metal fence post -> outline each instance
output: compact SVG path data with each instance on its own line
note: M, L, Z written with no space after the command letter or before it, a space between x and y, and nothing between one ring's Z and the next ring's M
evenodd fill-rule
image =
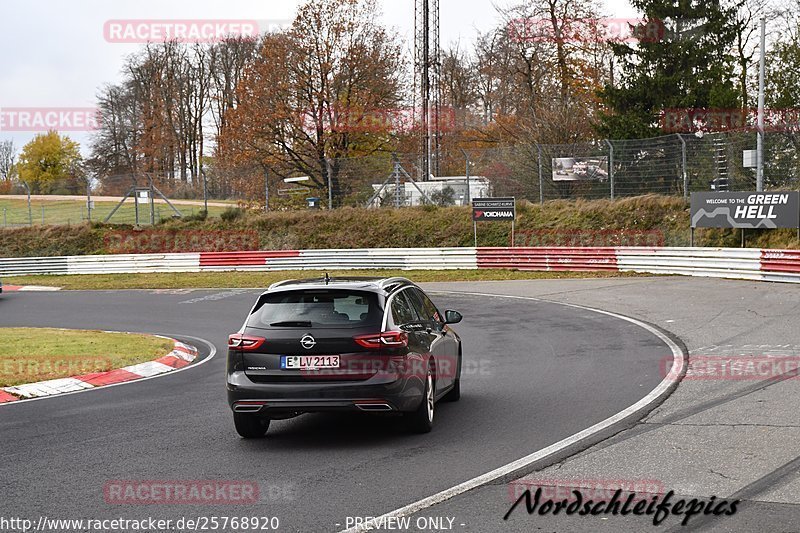
M333 210L333 199L332 182L332 178L331 174L332 170L331 168L330 159L325 158L326 172L327 176L328 198L328 206L329 210Z
M682 146L682 170L683 186L684 198L688 198L688 182L687 159L687 149L686 142L680 133L675 134L680 141Z
M539 185L539 194L540 204L544 203L543 181L542 164L542 153L541 146L538 142L536 144L538 155L538 163Z
M615 200L615 187L614 164L614 150L613 145L610 140L606 139L605 141L609 148L609 169L610 191L610 196L611 200Z
M202 176L203 184L203 191L204 209L207 216L208 210L208 194L207 177L202 162L200 166L200 171Z
M470 178L470 166L471 164L469 154L463 149L461 149L466 161L465 166L466 175L465 173L466 193L464 205L471 205Z
M766 43L765 39L766 29L766 19L762 16L760 19L760 50L759 73L758 96L757 141L757 181L756 188L758 192L763 192L764 188L764 118L765 84L765 67Z
M394 176L395 180L395 184L394 207L399 209L401 206L401 200L400 179L400 175L399 168L400 164L399 161L395 161Z
M150 203L150 224L151 226L155 225L155 215L154 192L154 188L153 177L149 175L149 193L150 199L149 197Z
M32 219L31 198L31 194L30 189L28 185L25 181L21 181L26 190L27 196L27 203L29 219L29 226L32 226Z
M87 176L87 188L86 186L87 202L86 206L87 214L87 222L91 222L92 201L91 198L91 180Z
M133 185L134 207L135 220L135 224L138 228L139 224L139 201L137 187L137 183L134 177ZM113 210L112 212L106 220L108 220L113 214Z

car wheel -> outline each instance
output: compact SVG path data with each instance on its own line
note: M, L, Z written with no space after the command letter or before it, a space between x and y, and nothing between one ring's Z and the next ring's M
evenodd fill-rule
M237 433L243 438L248 439L254 439L264 437L270 425L270 420L262 417L247 413L242 413L234 412L234 422Z
M422 401L417 409L407 415L412 431L419 433L427 433L432 430L435 411L435 386L433 369L429 366L426 374L424 392Z

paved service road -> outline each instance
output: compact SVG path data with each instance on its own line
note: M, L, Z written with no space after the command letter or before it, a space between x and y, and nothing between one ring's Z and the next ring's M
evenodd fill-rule
M374 516L423 498L545 447L609 417L644 397L662 380L661 365L673 352L659 338L632 323L591 311L552 303L439 293L433 295L439 307L459 309L467 318L457 328L465 342L462 402L441 405L432 434L411 435L398 428L397 419L361 415L310 415L273 424L266 440L245 442L236 436L224 394L226 334L238 330L258 291L220 290L215 291L115 291L5 294L0 297L0 326L39 326L147 332L206 339L218 349L216 357L197 368L152 380L56 398L0 407L2 515L34 518L116 518L226 516L278 516L282 531L334 531L345 528L347 516ZM261 495L256 505L158 505L154 506L108 505L102 491L108 481L119 480L241 480L258 482ZM466 514L456 518L453 531L475 531ZM205 358L209 349L194 341Z

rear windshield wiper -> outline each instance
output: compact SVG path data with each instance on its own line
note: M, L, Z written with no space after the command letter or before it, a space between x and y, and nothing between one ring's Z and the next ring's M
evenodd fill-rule
M309 321L284 321L282 322L270 323L270 327L288 327L307 328L311 328L313 324Z

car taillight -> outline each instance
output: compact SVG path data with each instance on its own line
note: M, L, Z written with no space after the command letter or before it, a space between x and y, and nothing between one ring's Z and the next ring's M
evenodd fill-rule
M362 335L354 337L355 342L361 346L370 349L379 349L383 347L404 347L408 345L408 336L406 332L398 331L389 331L381 333Z
M228 345L229 348L243 351L255 351L263 345L266 339L259 337L253 337L240 334L234 334L229 336Z

